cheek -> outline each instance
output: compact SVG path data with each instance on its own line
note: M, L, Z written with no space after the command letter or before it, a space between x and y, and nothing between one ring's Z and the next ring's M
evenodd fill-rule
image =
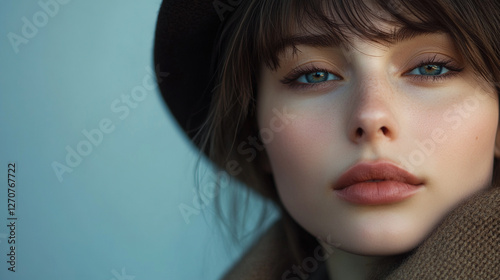
M326 221L333 222L331 214L339 211L331 201L333 179L342 171L347 160L345 145L345 128L341 127L340 113L336 112L334 107L328 107L314 106L315 110L310 110L303 108L292 108L288 109L298 116L281 131L275 134L274 140L266 144L266 149L270 162L276 187L282 202L289 213L305 228L316 234L329 228L325 223Z
M445 106L427 114L422 114L419 125L415 127L420 133L412 133L412 137L416 140L406 154L406 159L412 169L427 175L428 190L430 194L428 202L435 204L437 208L428 214L438 216L435 212L440 210L443 214L459 202L489 185L492 175L495 141L498 124L498 100L487 95L478 95L479 97L473 96Z
M327 183L320 181L327 177L324 173L329 171L335 151L338 150L336 143L340 143L340 139L344 137L331 107L327 108L315 107L315 110L306 110L298 108L292 108L288 110L297 117L280 131L275 133L273 141L266 143L266 148L278 188L285 188L290 191L297 186L315 186ZM263 123L267 123L271 118L267 117ZM335 170L330 170L331 176Z
M476 189L480 188L489 182L491 176L494 151L494 146L498 124L498 110L496 101L484 100L479 103L473 103L466 100L445 113L443 118L444 125L448 125L445 134L449 135L444 142L437 147L437 151L443 153L435 157L441 161L436 164L440 166L444 174L453 178L455 182L470 186L477 186ZM467 104L472 104L477 106L467 106ZM463 184L463 182L468 182L468 184ZM463 192L468 192L468 190L463 190Z

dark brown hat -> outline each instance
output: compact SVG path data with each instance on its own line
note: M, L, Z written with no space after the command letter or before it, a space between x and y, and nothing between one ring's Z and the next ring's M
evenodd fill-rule
M214 81L214 65L217 39L225 20L242 0L197 0L193 1L177 0L165 0L160 7L156 29L154 48L154 60L160 91L170 111L179 124L191 139L197 133L207 117ZM168 77L160 77L160 73L167 73Z

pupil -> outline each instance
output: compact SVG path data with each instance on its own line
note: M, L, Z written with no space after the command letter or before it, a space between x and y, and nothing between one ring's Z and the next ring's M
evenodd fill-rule
M326 73L324 72L316 72L308 75L308 82L320 82L325 80L326 78Z
M315 74L314 72L313 79L320 80L324 77L324 73L318 72L316 72Z
M434 72L440 72L441 67L437 65L426 65L428 66L424 66L424 71L426 72L422 74L439 74Z

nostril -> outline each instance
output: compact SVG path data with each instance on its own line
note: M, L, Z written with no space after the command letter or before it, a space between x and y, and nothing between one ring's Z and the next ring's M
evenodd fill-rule
M360 137L363 135L363 129L361 128L357 128L356 133L357 136Z
M382 132L384 135L388 135L389 133L389 129L388 131L387 127L383 126L384 127L381 127Z
M355 137L358 139L369 136L370 137L376 135L371 135L371 132L367 130L365 130L361 127L358 127L355 132ZM378 132L372 131L376 134L380 134L380 136L391 137L391 131L388 127L384 126L382 126L376 131Z

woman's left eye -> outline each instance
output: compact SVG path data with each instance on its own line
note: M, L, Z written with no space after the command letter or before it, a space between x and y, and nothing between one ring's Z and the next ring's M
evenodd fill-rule
M337 76L331 73L323 71L314 71L316 72L307 73L302 75L298 77L296 81L300 83L306 84L310 84L319 83L332 80L339 80L341 79Z
M410 72L407 74L415 75L434 76L438 76L444 74L451 71L442 65L432 64L426 64L428 65L423 65L418 67L414 69Z

